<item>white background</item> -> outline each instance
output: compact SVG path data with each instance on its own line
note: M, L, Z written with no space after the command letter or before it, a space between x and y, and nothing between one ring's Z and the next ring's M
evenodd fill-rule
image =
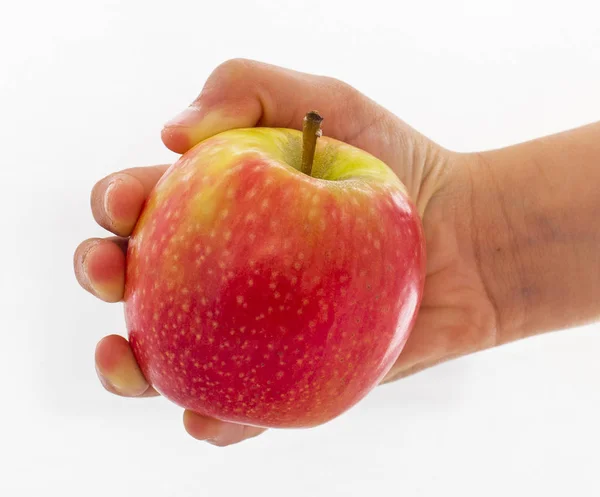
M103 235L89 214L89 191L95 181L115 169L174 160L158 139L163 122L194 99L212 68L230 57L247 57L346 80L446 147L464 151L497 147L600 120L600 37L598 1L583 1L343 1L94 1L43 0L0 3L0 386L0 495L125 496L401 496L600 495L597 473L600 460L600 326L550 334L457 360L375 391L364 402L334 422L314 430L273 432L238 446L220 449L190 439L182 428L180 410L163 399L129 400L105 394L94 373L93 354L96 342L106 333L125 332L121 306L100 303L77 287L72 271L72 252L82 238Z

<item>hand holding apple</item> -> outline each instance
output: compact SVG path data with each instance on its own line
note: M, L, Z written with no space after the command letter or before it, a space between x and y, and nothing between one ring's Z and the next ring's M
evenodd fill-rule
M213 73L196 102L163 128L162 138L167 147L178 153L185 153L200 142L229 129L250 128L257 125L274 128L298 127L307 108L317 107L327 118L323 126L325 134L366 151L384 161L406 186L422 218L427 242L427 281L417 321L401 354L383 381L404 376L484 346L487 318L495 314L481 286L478 267L469 250L469 241L460 238L459 221L470 219L471 213L457 209L456 195L464 196L462 185L468 185L468 178L456 178L459 157L439 147L354 89L334 79L310 75L251 61L235 60L221 65ZM126 266L125 251L128 241L148 196L169 166L153 166L128 169L111 174L97 183L92 192L92 211L97 222L116 236L103 239L91 238L81 243L75 254L75 272L82 287L105 302L123 301ZM101 339L96 349L96 368L103 386L114 394L131 397L146 397L158 395L143 375L128 341L122 336L113 334ZM228 445L258 435L264 429L219 420L186 410L183 419L185 428L192 437L219 445ZM282 212L269 211L273 218L281 219L289 207L295 212L293 203ZM257 232L257 240L264 234Z

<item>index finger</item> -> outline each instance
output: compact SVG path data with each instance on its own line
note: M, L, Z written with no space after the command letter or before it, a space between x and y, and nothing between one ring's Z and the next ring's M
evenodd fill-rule
M323 125L323 134L365 149L375 155L386 149L366 137L367 128L373 128L373 134L377 137L376 131L384 130L399 123L398 119L389 112L349 85L333 78L304 73L251 60L233 59L222 64L213 71L196 100L184 111L166 124L162 132L162 140L168 148L178 153L184 153L196 144L213 135L231 129L259 126L301 129L303 117L309 110L318 110L325 118Z

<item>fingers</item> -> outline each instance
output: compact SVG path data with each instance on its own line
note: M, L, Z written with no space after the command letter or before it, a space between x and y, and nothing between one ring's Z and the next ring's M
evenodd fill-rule
M107 391L120 396L129 397L150 397L160 395L148 383L140 370L128 341L120 335L109 335L101 340L97 345L95 355L96 369L99 379ZM191 436L199 440L203 440L218 446L225 446L237 443L263 433L266 429L225 422L202 416L191 411L186 410L183 417L184 427Z
M210 136L229 129L255 126L282 127L301 129L303 116L310 110L318 110L324 117L323 134L357 145L356 140L368 143L360 138L364 131L375 124L385 126L395 117L350 86L335 79L302 73L262 63L241 59L233 59L222 64L212 73L198 98L183 112L165 125L161 136L166 146L175 152L183 153L196 144Z
M91 199L92 212L99 225L119 236L128 236L134 228L146 198L156 183L168 168L167 164L149 167L128 169L109 175L97 183L92 190Z
M108 391L117 395L128 397L146 397L159 395L146 381L136 361L128 341L119 335L111 335L104 338L98 343L95 353L96 371L101 382Z
M80 244L74 255L74 269L77 280L83 288L97 297L107 302L120 302L123 297L125 277L126 251L127 240L120 238L115 237L104 239L95 238L87 240Z
M120 335L109 335L101 340L97 345L95 355L96 369L99 378L105 389L116 395L128 397L148 397L160 395L148 383L140 370L128 341ZM191 411L185 410L183 418L185 429L191 436L199 440L204 440L214 445L221 446L231 445L256 436L263 433L266 429L220 421L215 419L202 416Z
M128 341L120 335L109 335L101 340L97 345L95 353L96 371L101 382L107 391L120 396L129 397L150 397L160 395L148 383L140 370ZM199 440L207 441L213 445L224 446L235 444L263 433L266 429L220 421L215 419L202 416L191 411L186 410L183 417L184 427L191 436Z
M136 223L147 196L168 167L168 164L144 168L133 168L112 174L98 182L92 190L91 199L92 212L97 222L106 229L122 237L130 235ZM75 274L82 287L94 295L107 302L117 302L123 299L126 253L126 239L114 237L106 239L90 239L85 241L77 248L74 258Z
M256 427L225 422L203 416L188 410L185 410L183 418L184 426L187 432L193 437L199 440L207 441L213 445L222 446L231 445L256 436L267 430Z

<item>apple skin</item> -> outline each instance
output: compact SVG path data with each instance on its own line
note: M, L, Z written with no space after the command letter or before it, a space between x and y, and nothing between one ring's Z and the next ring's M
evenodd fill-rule
M412 328L422 296L425 270L425 251L421 221L400 180L385 164L363 151L327 137L318 139L312 176L299 172L303 134L295 130L256 128L223 132L195 146L167 171L149 197L129 242L125 294L125 313L130 342L143 374L158 392L180 406L221 420L265 427L310 427L329 421L353 406L378 384L396 360Z

